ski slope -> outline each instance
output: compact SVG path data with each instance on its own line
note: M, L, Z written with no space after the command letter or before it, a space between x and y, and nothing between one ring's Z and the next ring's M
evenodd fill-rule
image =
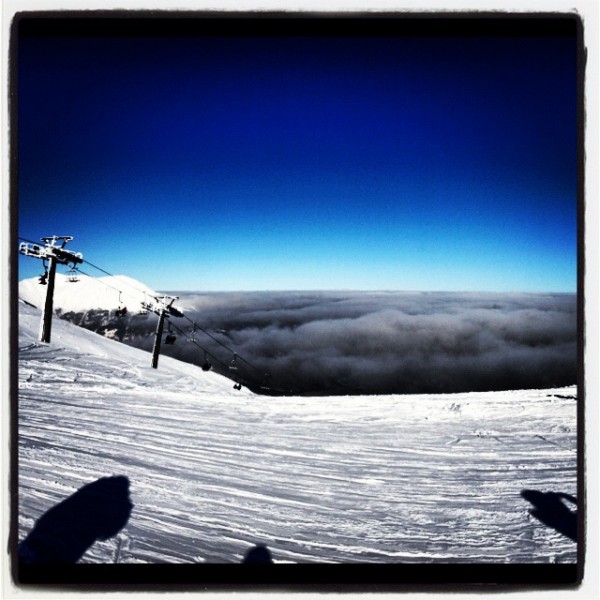
M86 485L106 476L128 477L132 510L126 525L113 537L95 542L79 561L86 563L236 563L256 544L266 544L275 563L401 562L406 563L464 562L515 563L576 562L576 542L529 514L533 506L523 495L524 490L576 495L576 388L444 395L262 398L244 389L235 391L230 380L162 355L157 371L150 367L150 355L55 318L51 345L37 343L40 311L19 302L19 396L18 400L19 540L26 538L42 515Z

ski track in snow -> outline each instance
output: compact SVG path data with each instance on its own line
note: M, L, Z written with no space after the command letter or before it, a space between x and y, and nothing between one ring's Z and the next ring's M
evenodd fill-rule
M149 354L54 319L51 345L36 342L40 311L21 304L19 331L19 539L23 539L46 511L95 479L121 474L129 478L133 512L118 536L94 543L80 562L141 563L240 562L247 550L256 544L267 544L275 562L576 562L577 544L529 515L533 507L520 494L525 489L576 495L576 388L440 395L295 398L264 397L232 389L232 382L211 372L161 356L158 370L151 369Z

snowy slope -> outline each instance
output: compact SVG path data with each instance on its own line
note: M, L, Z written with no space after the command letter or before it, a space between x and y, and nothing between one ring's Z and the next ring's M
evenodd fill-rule
M150 369L150 355L55 318L51 345L36 342L40 311L19 303L19 539L24 539L44 513L88 483L113 475L128 477L133 510L125 527L113 538L95 543L82 558L82 562L148 563L239 562L250 547L265 543L276 562L576 562L576 543L531 515L532 504L521 494L525 490L576 495L576 388L445 395L284 398L255 396L247 390L235 391L229 380L162 356L158 370Z
M92 309L103 309L110 310L118 308L120 303L133 310L138 310L142 302L150 302L157 293L135 279L122 275L93 278L82 274L77 282L70 282L68 276L56 272L54 296L54 310L59 309L63 312L80 312ZM40 284L37 278L23 280L19 282L19 297L39 308L43 307L46 295L46 286Z

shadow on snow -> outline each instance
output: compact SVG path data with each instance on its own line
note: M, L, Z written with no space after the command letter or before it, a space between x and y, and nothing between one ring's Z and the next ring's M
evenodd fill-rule
M543 492L525 489L521 491L521 496L533 505L530 514L541 522L574 541L577 541L577 512L570 509L564 502L564 499L577 507L577 499L569 494L552 492Z
M129 479L123 476L115 476L102 478L81 488L71 496L50 509L37 520L34 528L19 546L19 559L21 564L63 564L76 563L97 540L105 540L114 536L126 525L133 507L129 497Z
M38 519L33 529L25 539L20 543L18 551L20 565L44 564L76 564L89 548L98 540L106 540L116 535L127 523L133 507L129 497L129 478L122 476L102 478L81 488L71 496L50 509ZM264 544L258 544L248 550L243 559L243 563L264 564L273 563L271 552Z

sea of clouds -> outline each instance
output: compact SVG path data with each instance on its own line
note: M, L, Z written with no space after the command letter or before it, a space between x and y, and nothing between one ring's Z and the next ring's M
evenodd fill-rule
M212 336L235 351L252 366L238 359L238 370L227 373L257 391L263 383L262 373L269 373L268 385L273 393L302 394L341 394L440 393L555 387L575 384L577 376L577 300L575 294L422 293L414 292L254 292L250 293L180 293L178 305L184 308L186 316L195 321ZM201 331L193 333L196 342L218 359L213 361L215 370L224 372L233 355ZM204 355L196 344L188 344L180 334L177 343L160 351L200 365ZM188 335L193 334L189 321L173 318L172 323ZM141 343L149 347L151 338Z

